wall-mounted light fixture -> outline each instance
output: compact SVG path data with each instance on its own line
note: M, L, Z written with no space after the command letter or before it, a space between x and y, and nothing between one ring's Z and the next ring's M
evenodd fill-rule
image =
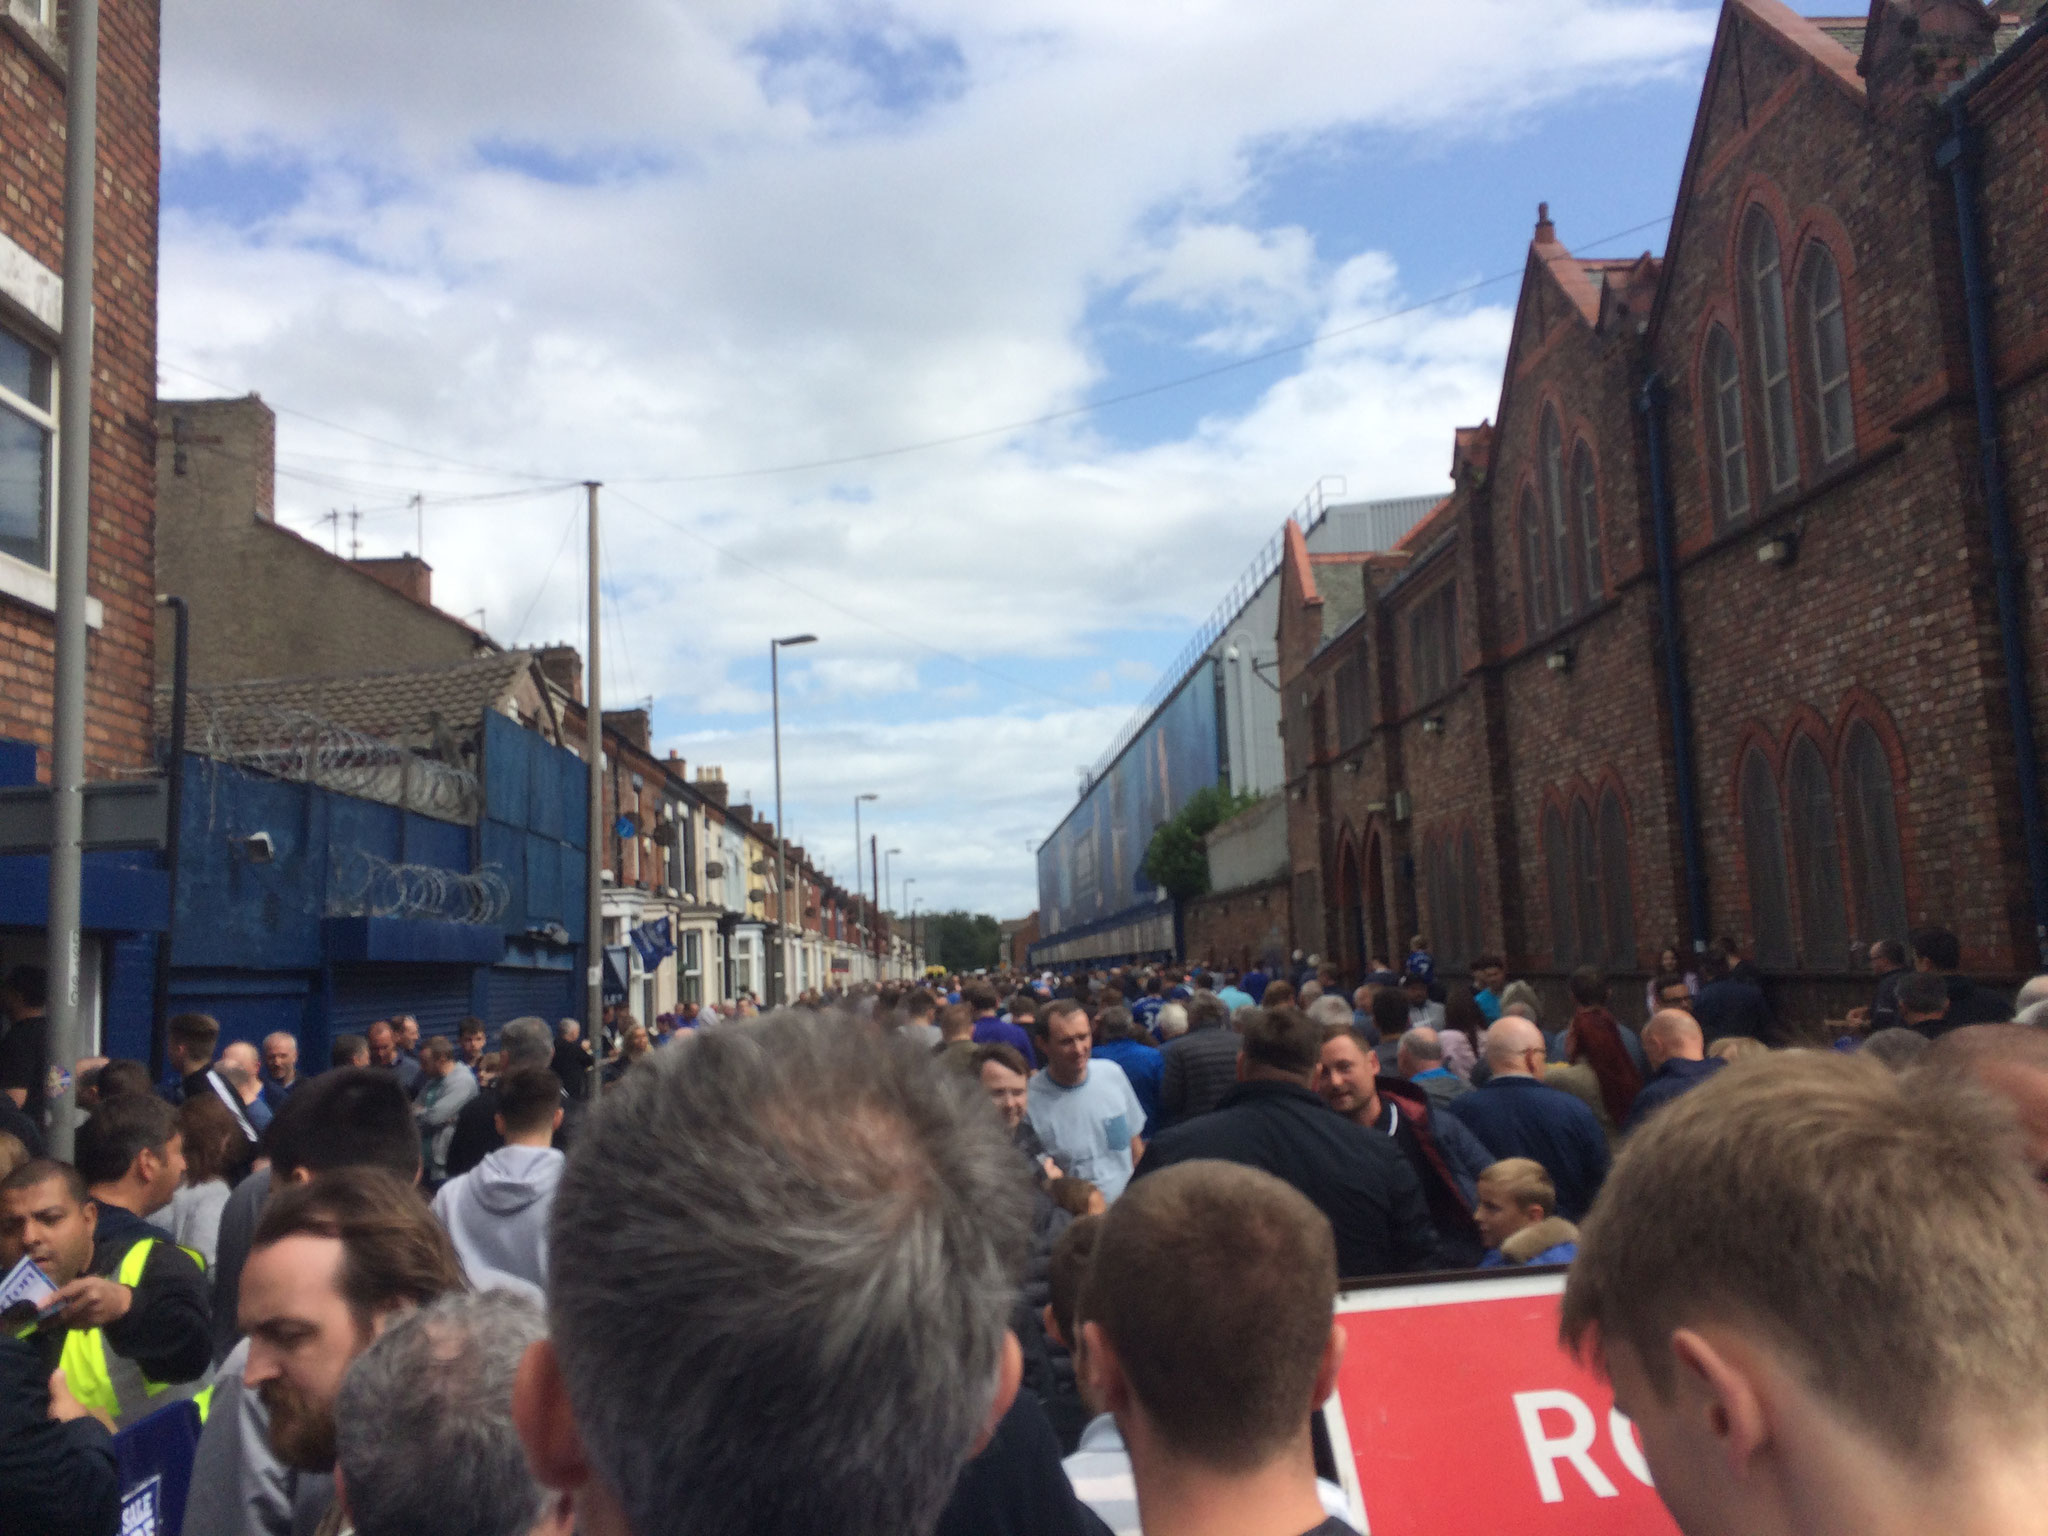
M1790 565L1796 559L1799 543L1798 532L1788 531L1779 534L1756 546L1755 555L1758 563L1782 568Z
M1436 735L1443 734L1445 727L1445 719L1441 714L1425 718L1421 723L1421 729L1425 734Z
M1393 798L1392 816L1396 822L1404 822L1408 820L1411 810L1411 800L1408 792L1404 789L1396 792Z
M1569 674L1573 668L1575 657L1574 649L1567 645L1561 645L1551 650L1547 655L1546 664L1550 671L1562 674Z

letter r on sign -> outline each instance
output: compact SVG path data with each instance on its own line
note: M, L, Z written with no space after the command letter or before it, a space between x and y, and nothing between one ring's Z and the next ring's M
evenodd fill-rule
M1618 1489L1588 1454L1597 1436L1597 1421L1588 1406L1574 1394L1559 1390L1516 1393L1513 1401L1543 1503L1561 1503L1564 1496L1556 1465L1560 1461L1568 1461L1598 1498L1618 1498ZM1564 1414L1570 1421L1569 1430L1560 1438L1552 1438L1545 1430L1542 1416L1546 1410Z

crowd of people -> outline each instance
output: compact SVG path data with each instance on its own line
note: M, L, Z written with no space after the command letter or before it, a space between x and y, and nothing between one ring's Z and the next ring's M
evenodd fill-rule
M935 977L721 1017L688 1005L647 1025L613 1008L594 1042L571 1020L465 1021L446 1038L401 1015L335 1041L328 1069L304 1074L292 1036L229 1042L204 1014L170 1019L166 1075L120 1059L75 1064L82 1121L70 1163L48 1157L40 975L22 967L0 989L0 1275L32 1263L53 1292L10 1310L0 1337L0 1529L105 1536L122 1522L114 1435L181 1413L198 1427L182 1521L187 1536L464 1536L780 1532L1338 1535L1352 1529L1345 1490L1317 1473L1317 1418L1345 1354L1334 1298L1346 1283L1428 1272L1567 1265L1562 1338L1607 1374L1666 1503L1686 1531L2032 1530L2048 1500L2048 1294L2048 976L2007 995L1961 976L1954 936L1933 928L1873 950L1872 998L1827 1032L1782 1026L1754 972L1725 941L1648 979L1641 1025L1621 1019L1597 969L1537 987L1483 956L1465 981L1439 975L1425 938L1354 986L1313 961L1277 973L1166 965Z

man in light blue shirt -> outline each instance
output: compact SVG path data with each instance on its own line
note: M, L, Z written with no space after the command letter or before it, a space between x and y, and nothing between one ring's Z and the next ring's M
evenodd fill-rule
M1238 979L1233 973L1224 986L1217 990L1217 995L1229 1008L1234 1017L1238 1009L1257 1005L1256 1000L1245 990L1238 985Z
M1476 990L1474 1000L1490 1024L1501 1017L1502 1006L1500 996L1506 985L1506 968L1503 960L1497 956L1482 956L1473 962L1472 973Z
M1029 1079L1026 1114L1046 1150L1067 1175L1091 1181L1111 1203L1122 1193L1145 1146L1139 1133L1144 1124L1144 1110L1122 1069L1109 1060L1092 1061L1092 1026L1084 1008L1070 999L1050 1003L1045 1014L1047 1066Z

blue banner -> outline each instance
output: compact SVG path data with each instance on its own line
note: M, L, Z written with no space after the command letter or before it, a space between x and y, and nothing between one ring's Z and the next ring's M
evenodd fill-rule
M120 1536L180 1536L192 1469L202 1424L196 1403L186 1399L159 1410L116 1434L114 1445L122 1494Z

